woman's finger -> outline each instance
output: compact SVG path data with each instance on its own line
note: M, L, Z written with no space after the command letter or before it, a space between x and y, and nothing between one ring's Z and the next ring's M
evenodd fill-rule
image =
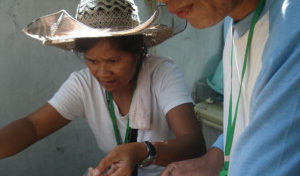
M131 173L121 168L119 168L112 174L108 176L130 176Z
M115 171L116 173L116 170L120 167L118 167L114 164L109 168L111 169L107 169L109 170L105 173L108 175L112 175Z

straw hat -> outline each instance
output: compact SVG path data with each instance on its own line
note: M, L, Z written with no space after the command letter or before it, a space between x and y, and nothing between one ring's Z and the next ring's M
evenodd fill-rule
M55 13L41 17L33 21L26 27L22 30L28 35L39 40L44 44L58 47L66 50L70 50L74 49L74 41L78 38L95 38L143 34L145 37L145 42L148 48L154 46L164 41L185 29L186 25L186 20L180 19L168 12L165 6L158 6L156 10L150 18L143 23L140 23L137 6L135 5L133 0L81 0L77 8L76 17L74 18L64 10L59 11Z

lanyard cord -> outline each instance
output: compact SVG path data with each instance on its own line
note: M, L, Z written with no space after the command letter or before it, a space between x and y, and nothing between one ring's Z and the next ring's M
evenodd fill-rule
M111 92L107 92L106 90L106 95L109 109L112 122L114 131L115 138L117 145L123 144L122 143L119 131L117 124L115 112L114 108L112 95ZM129 125L129 116L128 118L126 128L125 138L124 140L124 144L126 144L128 143L129 135L131 129ZM136 88L136 79L134 82L132 93L131 100L132 100L133 95Z
M225 162L223 168L220 173L221 176L224 176L228 174L229 164L229 158L231 150L234 134L236 122L237 115L239 106L239 102L241 93L242 86L245 73L249 54L250 46L252 40L254 28L264 7L265 3L266 0L260 0L251 23L247 41L246 49L244 57L242 73L241 78L241 82L240 84L238 96L235 108L233 122L232 119L232 73L233 53L233 45L232 43L231 54L231 61L230 59L231 67L231 82L230 95L229 104L228 121L226 138L225 151Z

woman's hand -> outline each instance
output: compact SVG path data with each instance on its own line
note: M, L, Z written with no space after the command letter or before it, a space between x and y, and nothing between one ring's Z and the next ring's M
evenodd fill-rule
M137 163L140 163L147 155L147 151L146 146L142 143L134 142L136 143L132 143L120 145L116 147L104 158L102 160L95 169L92 169L91 172L93 176L100 176L104 175L111 176L130 176L134 169Z
M189 103L185 103L175 107L168 112L166 116L169 124L171 127L176 137L167 141L157 141L152 143L154 146L156 151L157 157L153 164L165 166L173 162L197 157L204 154L206 151L204 139L201 130L199 122L196 120L195 115L193 109L193 104ZM101 176L102 174L110 176L129 176L132 172L134 168L137 163L141 163L146 157L148 155L146 146L142 143L136 142L118 146L111 151L99 164L96 169L93 170L93 176ZM106 174L103 173L107 170Z

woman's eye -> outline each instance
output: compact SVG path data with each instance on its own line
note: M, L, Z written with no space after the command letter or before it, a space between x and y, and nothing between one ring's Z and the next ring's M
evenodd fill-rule
M97 61L92 59L88 59L89 62L95 64L97 63Z
M113 58L108 59L108 61L112 63L118 62L117 61L117 59Z

